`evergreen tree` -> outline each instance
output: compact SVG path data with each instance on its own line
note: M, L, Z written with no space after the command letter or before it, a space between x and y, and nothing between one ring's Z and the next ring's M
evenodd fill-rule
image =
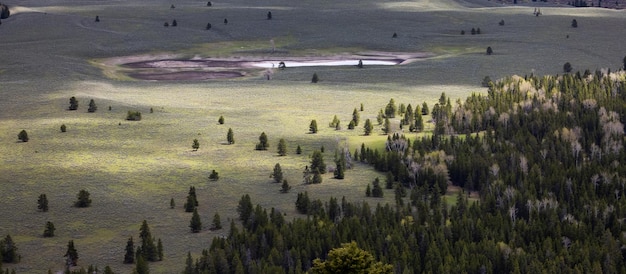
M318 128L316 120L312 120L309 127L309 133L314 134L318 132Z
M127 244L125 249L125 253L123 263L126 264L133 264L135 261L135 249L133 240L132 236L128 239Z
M281 167L279 163L276 163L275 165L272 173L271 176L274 180L275 183L279 183L283 181L283 173Z
M322 183L322 179L323 180L321 176L321 171L320 173L319 169L315 169L313 175L311 183L314 184L318 184Z
M43 237L54 237L54 233L55 229L54 224L51 222L49 220L46 224L45 229L43 233Z
M350 121L353 121L354 126L358 126L360 119L360 115L356 108L354 108L352 115L352 120Z
M424 124L422 114L424 112L420 111L416 111L415 113L414 130L414 131L419 132L423 131L424 129Z
M486 51L486 55L492 55L493 53L493 51L491 47L489 47L491 46L487 47Z
M291 189L291 187L286 179L284 179L281 186L281 193L286 193L290 191Z
M133 271L133 274L149 274L149 266L145 258L144 260L143 256L138 256L136 259L136 263L135 267Z
M193 214L191 219L189 227L190 227L192 233L197 233L201 231L202 229L202 225L199 214L198 215L197 208L194 208L193 210Z
M149 261L157 261L158 258L157 249L154 243L154 239L151 234L150 229L148 225L146 220L144 220L140 228L140 233L141 245L138 249L139 255L142 259ZM137 258L136 263L139 264L139 259Z
M89 105L88 112L92 113L97 111L97 107L94 100L92 99L91 98Z
M578 26L576 18L575 20L574 18L571 22L571 27L573 28L577 28Z
M66 256L66 265L68 268L73 266L77 266L77 262L79 257L76 248L75 248L73 240L70 240L68 243L67 250L64 256L65 258Z
M382 129L385 134L389 134L391 131L391 124L389 118L385 118L384 125Z
M218 230L222 228L220 214L216 212L213 218L211 229L212 230Z
M311 274L344 273L366 273L389 274L394 273L392 264L384 264L381 262L377 262L372 254L359 248L356 243L354 242L342 244L340 248L332 249L328 254L326 261L322 261L318 258L313 261L313 266L311 269Z
M623 69L626 70L626 55L623 60Z
M267 149L269 146L267 135L266 136L265 132L262 132L259 138L259 142L256 146L256 150L267 150Z
M159 261L162 261L164 257L164 250L163 245L161 239L162 238L158 238L157 243L157 256Z
M11 237L10 235L7 235L4 239L0 240L0 253L1 259L0 261L6 263L17 263L19 262L21 257L17 252L18 249Z
M573 68L572 65L568 62L567 62L563 65L563 69L565 73L569 73L571 72Z
M364 133L367 137L368 136L371 134L373 130L373 126L370 120L371 119L366 119L364 126Z
M213 181L217 181L219 178L219 173L214 170L212 170L211 174L209 176L209 180Z
M65 124L62 124L60 127L60 131L62 132L66 132L67 128Z
M227 140L228 144L234 144L235 142L233 130L230 127L227 134Z
M190 252L188 252L186 260L185 268L182 274L195 274L196 272L194 268L194 262Z
M397 112L397 107L393 98L392 98L386 106L385 109L384 113L384 117L390 118L394 118Z
M382 198L384 194L383 191L382 187L380 185L378 178L376 178L373 183L373 187L371 191L371 193L373 197Z
M222 116L220 116L218 120L218 122L220 125L224 124L224 117Z
M70 99L70 103L69 110L77 110L78 108L78 102L77 100L73 95Z
M317 170L319 173L324 174L326 171L326 165L324 162L323 155L320 151L316 150L317 151L314 151L311 157L311 159L310 170L313 171Z
M279 156L285 156L287 153L287 147L286 142L282 137L279 141L278 146L278 151L277 151Z
M349 130L353 130L355 127L355 122L352 120L351 120L348 125L348 128Z
M317 74L318 73L314 73L312 77L312 78L311 82L313 83L317 83L319 80L319 78Z
M340 153L336 155L336 157L335 161L336 167L334 173L334 178L339 179L344 179L345 175L346 164L345 153Z
M188 193L187 200L184 206L185 208L185 212L193 212L194 210L198 205L198 204L195 187L193 186L191 186Z
M366 197L371 197L372 193L371 192L371 186L369 183L366 188L365 195L366 193Z
M253 206L249 194L244 194L246 195L243 195L239 202L237 207L237 211L239 214L239 220L243 222L243 223L245 227L248 223L253 211Z
M302 150L300 145L298 145L296 150L296 154L299 155L302 153Z
M114 273L110 267L110 266L107 265L106 267L105 265L104 272L102 273L107 274L114 274Z
M426 102L423 102L422 107L422 115L427 115L429 114L429 110L428 105Z
M200 145L198 140L196 139L194 139L192 145L192 147L193 151L197 151L199 149Z
M47 212L49 208L48 205L48 200L46 194L40 194L40 195L37 202L38 204L38 209L42 211L43 212Z
M90 206L92 201L90 198L90 193L87 191L83 189L79 191L79 192L77 195L77 200L74 204L75 207L84 208L84 207L88 207Z
M174 198L171 198L170 203L170 208L173 209L175 208L175 203Z
M25 130L21 130L23 131L20 131L18 135L18 139L22 141L23 142L28 142L29 140L29 138L27 132Z

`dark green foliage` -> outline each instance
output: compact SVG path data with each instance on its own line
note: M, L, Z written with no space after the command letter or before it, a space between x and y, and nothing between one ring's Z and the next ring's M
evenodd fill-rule
M366 189L365 193L366 197L371 197L372 193L371 190L371 186L369 183L366 188Z
M275 183L279 183L283 181L283 173L281 167L279 163L276 163L273 170L272 174L270 176L274 181Z
M388 189L392 189L394 185L394 176L392 172L387 172L386 177L385 184L385 188ZM375 181L378 181L378 178L376 178Z
M372 184L373 186L371 193L373 197L382 198L384 194L383 190L377 177Z
M422 107L422 115L429 115L429 108L427 103L425 102L423 102Z
M385 117L383 110L381 109L378 114L376 120L377 118L377 123L378 125L382 125L383 122Z
M312 179L311 184L321 184L323 180L320 172L319 169L315 169L313 172L313 176Z
M373 126L370 120L371 119L366 119L364 126L364 135L368 136L372 133L373 129Z
M353 130L355 127L355 122L352 120L351 120L348 125L348 128L349 130Z
M209 180L213 181L217 181L219 178L219 173L214 170L212 170L211 174L209 176Z
M67 129L65 124L62 124L60 127L60 131L62 132L66 132Z
M78 102L78 101L73 95L70 99L70 105L68 109L71 110L77 110L79 105Z
M278 147L277 152L279 156L283 156L287 155L287 148L286 141L282 138L281 137L277 146Z
M227 134L227 143L230 144L234 144L235 142L233 130L230 127Z
M200 145L198 140L196 139L194 139L192 145L192 147L193 151L197 151L199 149Z
M300 145L298 145L296 149L296 154L299 155L302 153L302 149Z
M90 198L90 193L87 191L83 189L79 191L79 192L77 195L77 201L75 201L74 206L76 207L83 208L88 207L91 205L92 201Z
M322 174L326 173L326 165L324 161L323 155L321 151L315 150L317 151L314 151L311 157L311 159L310 170L314 172L316 171Z
M336 153L335 158L335 164L336 166L334 172L334 178L339 179L344 179L345 177L345 171L347 168L347 164L346 155L347 154L342 151L341 153Z
M283 193L288 193L291 189L291 187L286 179L285 178L282 182L281 188L280 192Z
M95 17L95 22L100 22L100 19L98 15Z
M70 267L73 266L77 266L77 262L79 258L78 253L75 247L73 240L70 240L67 246L67 250L64 256L65 258L66 256L66 266Z
M216 212L213 218L212 225L210 229L211 230L217 230L222 229L221 220L219 213Z
M571 72L573 68L572 65L568 62L566 62L563 66L563 70L565 73L569 73Z
M308 192L305 191L304 193L298 193L296 203L296 208L299 213L303 214L307 214L310 206L310 199L308 195Z
M575 19L574 18L571 22L571 27L573 28L577 28L578 26L577 20Z
M246 195L243 195L238 204L237 211L239 214L239 219L244 225L245 226L250 222L250 218L252 214L253 210L253 206L249 194L244 194Z
M133 264L135 261L135 249L133 239L134 238L130 237L127 242L126 248L125 249L125 253L123 263L126 264Z
M170 209L174 209L175 207L175 202L174 198L171 198L170 203Z
M149 111L150 113L154 113L154 111L152 107L151 107Z
M505 25L505 21L502 19L499 23L500 26L504 26Z
M20 131L18 135L18 139L22 141L23 142L28 142L29 140L29 138L27 132L25 130L21 130L23 131Z
M38 209L42 211L43 212L47 212L49 208L48 207L48 200L46 194L40 194L40 195L37 202L38 206Z
M481 86L484 87L491 87L489 86L493 84L493 83L490 77L489 76L485 76L482 81Z
M97 105L96 105L94 100L92 98L89 103L88 112L92 113L97 111Z
M392 264L384 264L381 262L377 262L372 254L359 248L354 240L351 243L342 244L340 248L335 248L329 251L327 260L323 261L318 258L313 261L313 266L311 269L311 274L347 273L366 273L389 274L394 273Z
M55 228L53 223L49 221L45 223L47 224L46 225L43 233L43 237L53 237L54 235Z
M114 274L114 273L110 267L110 266L107 265L106 267L105 265L104 272L102 273L107 274Z
M164 248L161 240L160 237L157 241L157 253L158 261L162 261L164 257Z
M270 10L267 14L267 20L271 20L272 18L272 14Z
M397 38L398 36L396 32L394 32L392 36L392 38Z
M149 266L146 260L143 256L138 256L136 260L136 264L134 269L133 270L132 274L149 274Z
M142 224L140 228L140 232L141 246L137 248L136 257L136 262L138 266L140 263L140 259L145 262L146 261L155 261L159 260L159 251L155 245L153 236L151 234L150 229L148 225L146 220L143 220Z
M317 74L318 73L314 73L312 77L312 78L311 82L313 83L317 83L319 80L319 78Z
M198 205L196 190L194 186L191 186L189 190L186 203L184 204L185 212L193 212L194 210Z
M220 125L224 124L225 120L224 122L224 117L222 116L220 116L218 120L218 122Z
M192 216L189 227L190 227L192 233L197 233L201 231L202 229L202 223L199 215L197 211L197 208L195 208L194 207Z
M141 113L138 111L128 111L127 114L126 120L133 121L140 121L142 118Z
M212 27L213 26L209 23L208 22L205 28L206 30L210 30Z
M259 138L259 143L257 144L255 149L258 150L267 150L267 149L269 146L267 135L264 133L266 132L262 132Z
M169 27L169 22L164 22L164 27Z
M177 21L174 19L172 22L171 26L174 27L178 26L177 25Z
M389 134L391 131L391 124L389 118L385 118L383 128L382 126L382 130L385 134Z
M11 237L10 235L7 235L4 239L0 240L0 255L1 259L0 261L4 263L17 263L20 261L21 257L17 252L18 249Z
M386 106L384 112L384 117L390 118L394 118L398 110L394 100L393 97Z
M318 129L318 128L316 120L312 120L309 126L309 133L313 134L317 133Z
M486 51L486 55L492 55L493 53L493 51L491 47L489 47L491 46L487 47Z

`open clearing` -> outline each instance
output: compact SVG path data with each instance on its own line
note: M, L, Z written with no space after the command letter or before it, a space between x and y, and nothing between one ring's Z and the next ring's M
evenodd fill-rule
M442 92L455 99L486 90L479 85L485 75L495 79L514 74L560 74L564 63L569 61L575 69L618 69L626 52L626 12L622 10L541 5L542 16L535 17L532 6L505 6L489 1L422 0L385 2L365 0L295 2L279 0L213 2L212 8L200 1L65 1L3 0L13 11L0 27L0 235L10 234L21 249L22 263L7 266L22 274L62 270L67 242L73 238L80 256L79 265L110 265L116 273L130 273L131 266L121 264L127 237L137 238L141 220L147 220L154 236L163 240L166 261L149 265L153 273L175 273L181 271L187 251L197 254L226 230L190 234L188 226L191 215L181 209L190 186L197 187L201 218L206 229L217 211L226 227L237 214L235 208L242 194L249 193L253 203L285 212L287 220L297 216L294 205L297 193L307 191L312 198L327 201L330 196L372 203L393 201L393 192L385 192L385 199L364 198L365 186L379 175L367 166L358 164L339 181L326 174L321 185L301 185L302 172L313 150L325 147L325 161L330 167L337 147L358 148L361 143L381 145L386 135L362 136L362 124L353 131L345 129L354 109L364 105L361 121L374 118L392 97L398 103L417 105L427 101L431 107ZM125 67L103 65L101 61L132 56L155 56L187 60L243 57L264 60L350 56L366 52L431 53L408 64L389 66L326 66L244 69L245 77L205 80L172 78L165 81L140 81L118 71ZM281 194L268 176L278 162L293 188L289 194ZM89 190L94 205L86 210L70 207L79 189ZM42 192L50 199L50 212L37 212L36 200ZM260 132L266 132L270 145L269 151L254 151ZM55 238L41 238L46 221L52 221L57 229ZM141 111L144 119L136 123L123 120L128 110ZM279 138L287 140L288 156L277 157L276 148ZM341 121L342 131L326 127L335 114ZM27 143L17 143L17 133L25 128L31 140ZM66 111L71 95L79 99L78 111ZM315 118L321 132L308 135L308 124ZM234 129L235 145L225 145L228 127ZM212 183L206 178L213 168L220 173L220 180ZM85 111L91 98L99 107L95 114ZM199 139L200 149L194 153L191 149L192 139ZM319 74L320 83L310 84L313 73ZM471 28L481 28L481 35L469 35ZM169 209L170 197L176 199L177 209ZM579 28L570 28L571 19L577 19ZM486 57L486 47L491 46L495 54ZM303 148L303 155L294 154L298 144ZM218 116L224 115L225 125L217 124ZM177 19L177 27L162 26ZM60 133L59 126L66 124L67 133ZM267 11L272 11L273 20L266 20ZM268 69L272 80L265 80Z

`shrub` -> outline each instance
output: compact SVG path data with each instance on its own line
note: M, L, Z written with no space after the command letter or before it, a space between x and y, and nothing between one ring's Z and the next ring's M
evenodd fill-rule
M489 47L491 46L487 47L486 52L487 55L492 55L493 53L493 51L491 47Z
M210 1L208 1L207 4L207 6L210 6L208 7L212 6L212 2Z
M492 82L492 81L489 76L485 76L483 79L482 83L480 84L484 87L489 87Z
M225 26L226 25L228 24L228 20L225 18L223 22Z
M396 32L394 32L392 36L392 38L397 38L398 36Z
M220 116L218 120L218 122L220 125L224 124L224 117L222 116Z
M563 65L563 69L565 73L569 73L571 72L573 68L572 65L568 62L567 62Z
M29 140L29 138L27 132L24 130L22 130L18 135L18 139L22 141L23 142L28 142Z
M209 180L213 181L217 181L219 179L219 175L217 171L216 173L216 170L212 170L211 174L209 176Z
M578 27L577 20L575 19L573 19L571 23L571 27L576 28Z
M99 16L96 16L95 21L96 22L100 22Z
M91 98L89 105L88 112L92 113L96 111L97 109L97 105L96 105L94 100L92 99Z
M206 28L206 30L210 30L212 27L213 26L209 23L207 23Z
M169 23L167 22L165 22L164 25L164 27L169 27Z
M465 31L463 30L461 30L461 35L465 35Z
M53 223L49 221L46 224L45 229L43 233L43 237L53 237L54 235L55 228Z
M60 131L62 132L66 132L66 125L62 124L60 127Z
M505 24L504 20L501 20L499 23L500 26L504 26Z
M138 111L128 111L127 115L126 120L133 121L140 121L141 119L141 113Z

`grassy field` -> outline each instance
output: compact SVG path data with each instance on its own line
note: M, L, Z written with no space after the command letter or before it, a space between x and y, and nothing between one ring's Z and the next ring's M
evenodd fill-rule
M0 228L0 235L10 234L18 244L23 262L7 265L21 273L40 273L62 270L67 242L73 238L79 253L79 265L110 265L117 273L131 273L131 266L121 264L127 237L137 238L141 220L147 220L155 237L163 239L166 260L149 265L153 273L174 273L181 271L187 251L197 254L226 230L190 234L188 226L191 215L181 209L190 186L197 188L202 221L206 229L217 211L226 227L237 214L235 208L242 194L249 193L253 203L285 212L287 220L297 217L294 206L297 193L307 191L312 198L345 197L352 201L393 202L393 192L386 192L385 199L365 198L365 188L378 174L367 166L358 164L340 181L327 174L321 185L302 185L302 172L312 151L324 146L326 163L330 166L337 147L381 146L386 135L363 136L362 124L353 131L326 127L336 114L345 129L354 108L365 105L360 120L373 119L392 97L398 103L434 103L443 91L455 100L483 90L479 85L485 75L495 79L512 74L560 74L564 63L569 62L577 69L619 68L625 53L625 11L542 6L543 16L532 16L533 6L500 6L488 1L461 2L425 0L385 2L367 0L296 2L279 0L213 2L212 8L200 1L150 1L138 0L118 2L52 0L48 1L7 1L13 15L0 24ZM106 58L145 54L179 54L208 57L316 56L369 51L430 52L435 56L405 65L356 69L352 67L297 68L275 72L270 82L259 76L231 80L150 82L108 78L97 63ZM278 162L294 189L283 195L268 176ZM90 191L94 205L80 210L71 206L80 188ZM271 146L268 151L254 151L260 132L266 132ZM50 201L50 212L37 212L37 197L44 192ZM57 229L55 238L41 238L46 221L52 221ZM279 138L287 140L288 156L278 158L276 148ZM143 119L137 123L123 120L129 110L142 111ZM79 98L79 111L66 111L71 95ZM308 134L308 124L316 118L320 130L318 134ZM225 145L228 127L234 129L235 145ZM24 128L30 136L30 142L18 143L17 135ZM207 179L212 168L219 172L221 179L213 183ZM94 99L99 108L95 114L86 111L89 100ZM176 19L179 27L164 28L162 23ZM190 145L197 137L201 148L193 153ZM310 84L312 73L320 75L320 83ZM472 27L481 28L482 35L469 35ZM492 57L484 54L487 45L494 49ZM169 209L170 198L175 198L177 209ZM274 40L278 50L272 55L270 39ZM303 155L295 155L296 145L303 147ZM578 20L578 29L569 27L573 18ZM214 26L209 32L203 29L209 21ZM224 115L225 125L216 123L219 116ZM266 20L267 11L273 12L273 20ZM58 130L63 123L68 132ZM229 25L221 24L228 17Z

